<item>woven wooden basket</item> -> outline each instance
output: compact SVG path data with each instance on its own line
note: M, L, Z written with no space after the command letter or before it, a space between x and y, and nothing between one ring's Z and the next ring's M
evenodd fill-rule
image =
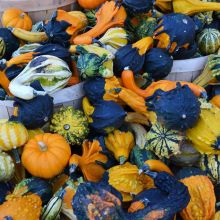
M70 11L76 8L76 0L0 0L0 17L1 17L4 10L11 7L15 7L21 9L29 14L32 19L34 23L40 21L45 20L50 18L55 10L59 8L64 9L62 10ZM1 27L1 23L0 21L0 25Z

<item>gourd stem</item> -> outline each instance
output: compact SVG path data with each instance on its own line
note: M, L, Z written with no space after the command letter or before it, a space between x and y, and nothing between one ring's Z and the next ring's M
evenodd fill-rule
M20 14L20 18L22 18L23 19L25 15L24 11L23 13Z
M120 156L119 159L119 164L121 165L125 163L126 159L124 156Z
M44 152L47 151L48 148L44 142L40 141L39 140L38 144L40 151Z
M21 163L20 156L18 151L19 150L15 148L11 150L13 151L12 152L14 156L16 164L17 164Z

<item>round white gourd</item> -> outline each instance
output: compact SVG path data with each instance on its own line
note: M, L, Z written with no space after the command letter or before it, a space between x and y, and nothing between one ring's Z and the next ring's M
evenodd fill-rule
M0 182L2 181L6 181L10 180L13 176L15 171L15 168L14 163L12 159L8 154L4 152L0 152Z

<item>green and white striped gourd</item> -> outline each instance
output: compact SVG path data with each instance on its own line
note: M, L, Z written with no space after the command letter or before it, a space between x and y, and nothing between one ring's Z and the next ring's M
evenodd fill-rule
M20 47L15 51L13 52L12 57L16 57L23 54L30 52L32 52L36 49L41 46L41 44L35 43L31 44L25 44L24 46Z
M146 150L148 150L152 151L160 158L169 158L173 155L179 154L180 152L180 147L184 138L184 137L179 131L173 130L168 129L159 123L157 123L152 126L150 130L146 135L146 139L147 141L146 146Z
M0 182L2 181L6 181L10 180L13 176L15 171L15 168L14 163L12 159L9 155L4 152L0 152Z
M216 29L210 28L206 28L198 35L197 40L198 46L200 51L203 55L207 55L216 53L218 50L220 46L220 31L219 31Z

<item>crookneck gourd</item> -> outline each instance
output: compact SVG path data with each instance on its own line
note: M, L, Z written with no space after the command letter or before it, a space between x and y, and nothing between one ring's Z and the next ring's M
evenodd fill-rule
M215 205L216 199L214 189L214 187L211 181L205 174L203 171L197 168L183 168L177 175L178 179L186 186L188 187L189 193L191 198L189 203L187 207L180 212L181 217L185 220L201 220L199 219L210 220L214 216L215 212Z
M50 127L50 131L57 133L65 137L65 138L68 142L69 143L73 145L76 144L76 145L80 145L87 136L89 132L88 125L88 121L86 117L83 113L82 111L74 109L75 108L68 106L70 107L65 107L61 108L58 112L54 113L53 117L52 118Z
M79 167L82 172L85 179L89 181L96 182L100 181L105 171L105 170L102 165L103 164L104 165L108 160L108 159L102 152L102 148L100 145L99 141L95 140L91 142L87 141L84 141L82 147L82 156L75 154L72 155L69 161L70 172L70 176L74 177L73 176L73 175L77 167Z
M119 161L120 164L123 164L128 159L130 152L135 145L135 142L133 134L130 131L126 132L118 130L116 130L109 134L107 135L109 136L105 137L105 144L108 150L112 152L113 153L116 160Z
M147 139L146 148L148 150L150 150L156 154L159 158L163 158L164 157L169 158L174 155L179 154L180 154L180 149L182 142L184 139L184 135L180 132L176 130L167 129L166 127L159 123L157 123L152 126L150 130L146 135L146 141Z
M187 130L186 134L188 138L192 141L193 145L199 152L207 154L220 154L220 127L218 122L220 119L220 109L214 106L210 109L202 109L201 112L200 116L198 121L193 128Z

